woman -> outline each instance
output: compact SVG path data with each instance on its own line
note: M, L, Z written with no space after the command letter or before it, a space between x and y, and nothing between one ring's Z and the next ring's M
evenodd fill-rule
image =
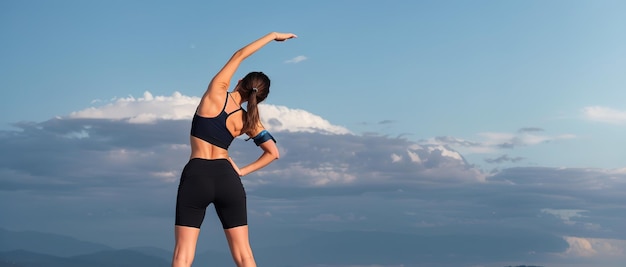
M273 40L282 41L297 37L293 34L272 32L238 50L215 76L211 81L197 108L192 121L190 142L191 146L191 156L182 173L178 190L176 209L175 236L176 243L172 263L172 267L191 266L194 256L201 225L208 205L213 203L224 230L233 258L238 267L252 267L256 265L249 243L245 191L239 178L266 166L280 156L273 137L263 127L260 121L257 106L269 95L270 79L261 72L251 72L238 82L232 92L228 92L230 80L243 60ZM239 169L228 155L228 148L234 138L246 133L262 150L261 156L255 161ZM247 101L247 107L244 111L240 106Z

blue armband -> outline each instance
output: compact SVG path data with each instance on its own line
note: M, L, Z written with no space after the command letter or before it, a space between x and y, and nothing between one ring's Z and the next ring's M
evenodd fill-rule
M276 143L276 141L274 137L266 130L264 130L260 132L260 133L253 137L246 139L246 141L250 139L253 139L254 143L258 146L259 146L263 143L271 139L272 140Z

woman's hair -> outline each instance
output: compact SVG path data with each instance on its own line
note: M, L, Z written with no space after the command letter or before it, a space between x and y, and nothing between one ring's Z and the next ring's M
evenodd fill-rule
M242 98L247 100L247 112L243 119L243 124L242 133L249 133L257 127L260 122L260 118L257 105L261 102L266 99L270 91L270 80L267 75L261 72L250 72L240 81L238 91L242 97Z

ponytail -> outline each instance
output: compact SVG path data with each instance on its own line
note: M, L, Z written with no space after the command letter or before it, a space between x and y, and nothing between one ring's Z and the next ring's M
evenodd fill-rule
M247 100L247 104L246 113L244 117L242 132L250 135L260 124L260 117L258 109L258 104L264 100L265 100L269 93L270 81L268 77L263 72L250 72L241 80L239 91L243 98Z
M249 133L255 129L260 122L260 118L258 110L257 101L257 97L258 92L257 88L253 88L251 93L247 102L247 106L242 131L244 133Z

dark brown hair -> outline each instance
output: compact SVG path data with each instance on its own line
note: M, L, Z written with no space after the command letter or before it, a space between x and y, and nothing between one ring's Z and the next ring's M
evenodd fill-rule
M250 134L260 123L260 118L257 105L261 102L266 99L270 91L270 80L268 76L261 72L250 72L240 81L238 91L243 99L247 100L247 111L244 117L244 122L242 132Z

